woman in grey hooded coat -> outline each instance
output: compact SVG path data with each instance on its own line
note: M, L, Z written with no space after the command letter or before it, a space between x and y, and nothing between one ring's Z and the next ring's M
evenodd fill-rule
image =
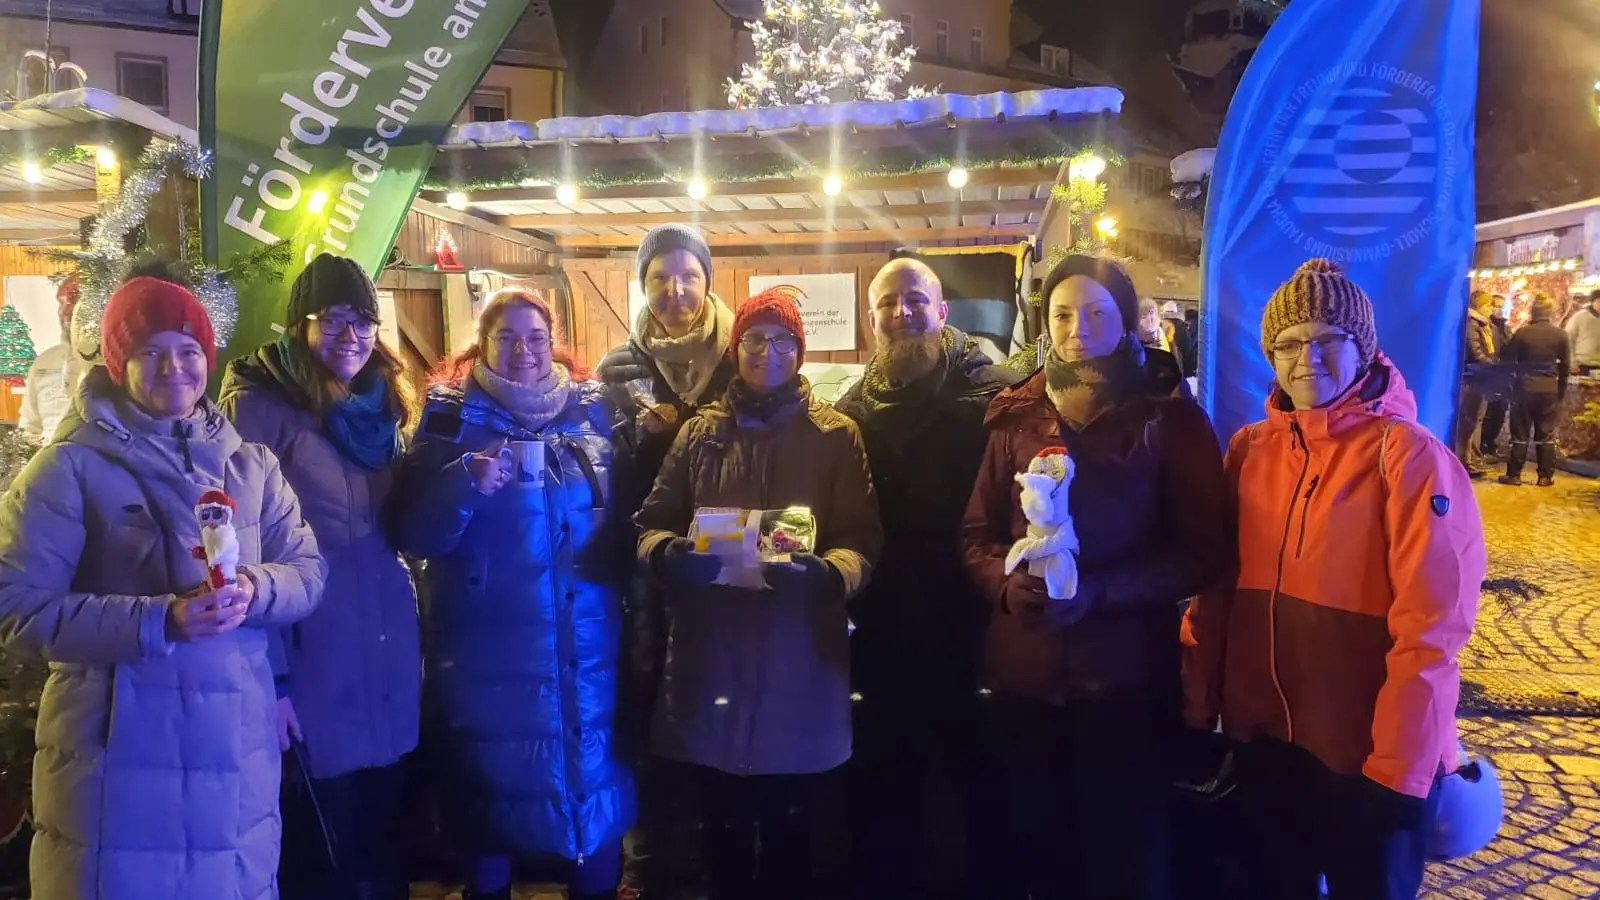
M40 450L0 504L0 638L9 650L43 656L50 668L40 707L34 775L34 836L30 864L33 900L271 900L277 896L279 756L265 627L290 624L312 611L320 596L325 571L312 535L271 451L245 442L203 394L215 354L212 326L199 302L182 284L141 276L119 287L107 306L102 344L106 365L87 374L54 442ZM237 579L229 582L206 557L199 516L229 518L237 541Z

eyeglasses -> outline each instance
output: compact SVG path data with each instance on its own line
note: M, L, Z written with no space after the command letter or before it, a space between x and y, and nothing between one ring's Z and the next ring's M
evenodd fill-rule
M1354 337L1350 334L1333 333L1319 336L1308 341L1290 340L1279 341L1271 347L1275 358L1281 361L1289 361L1298 359L1306 347L1311 346L1323 357L1340 350Z
M502 333L495 337L496 343L508 350L514 350L519 344L531 351L546 351L553 345L549 333L536 332L529 335L521 336L511 333Z
M333 338L340 336L346 328L351 329L356 337L362 339L369 339L375 336L379 328L379 322L366 318L324 318L316 314L307 316L308 320L317 323L323 336Z
M791 334L783 334L771 337L765 337L755 334L747 334L741 337L739 345L745 352L754 354L763 352L769 347L784 355L792 354L798 351L800 344L799 338Z

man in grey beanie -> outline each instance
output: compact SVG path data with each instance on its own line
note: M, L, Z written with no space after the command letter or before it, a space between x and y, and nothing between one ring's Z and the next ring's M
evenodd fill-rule
M634 421L635 445L627 479L616 487L617 513L632 518L647 496L679 429L703 407L723 397L734 370L729 348L733 312L709 290L713 269L709 247L700 233L685 225L662 225L650 231L641 242L636 261L637 277L647 301L627 342L609 351L596 368L596 377L608 386L619 409ZM693 842L674 839L675 829L693 829L673 795L675 779L669 762L643 758L642 748L636 763L642 815L629 841L628 879L648 898L667 895L666 879L673 862L664 855L667 846ZM625 634L624 693L636 714L618 730L636 729L637 747L644 747L666 647L659 596L640 578L627 593L629 627Z

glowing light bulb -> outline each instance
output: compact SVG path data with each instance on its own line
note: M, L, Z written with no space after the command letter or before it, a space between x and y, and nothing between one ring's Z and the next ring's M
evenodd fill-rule
M957 189L963 188L969 182L969 173L964 167L956 166L950 170L947 176L947 181L950 187Z
M1103 238L1108 239L1117 237L1117 227L1118 223L1116 218L1111 216L1104 216L1095 222L1095 229Z
M832 197L836 197L842 192L843 184L842 178L839 175L830 173L824 180L823 185L823 190L826 195Z
M118 158L115 152L111 147L101 146L96 149L96 158L97 166L102 169L109 169L115 167L118 162Z
M26 160L22 163L21 170L22 179L27 183L36 185L42 183L42 167L37 161L31 160Z
M449 208L458 211L465 211L469 205L469 198L466 193L457 191L448 193L446 197L446 203Z
M558 202L564 205L570 206L577 201L579 194L577 186L573 184L568 183L559 185L556 191L556 198Z
M709 192L709 187L704 178L697 176L688 181L687 192L689 197L697 201L705 199Z
M329 198L328 192L322 190L318 190L309 195L306 204L307 210L313 214L320 214L326 209Z

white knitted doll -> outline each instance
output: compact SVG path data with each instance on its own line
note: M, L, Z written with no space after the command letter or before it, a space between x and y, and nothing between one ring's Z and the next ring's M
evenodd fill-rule
M1021 501L1024 514L1029 523L1026 536L1018 541L1007 555L1005 571L1009 576L1022 562L1027 562L1030 574L1045 581L1048 595L1054 600L1070 600L1076 597L1079 579L1075 555L1080 546L1068 505L1069 488L1075 471L1075 464L1064 448L1048 448L1039 452L1031 461L1026 472L1018 473L1015 478L1022 488Z

